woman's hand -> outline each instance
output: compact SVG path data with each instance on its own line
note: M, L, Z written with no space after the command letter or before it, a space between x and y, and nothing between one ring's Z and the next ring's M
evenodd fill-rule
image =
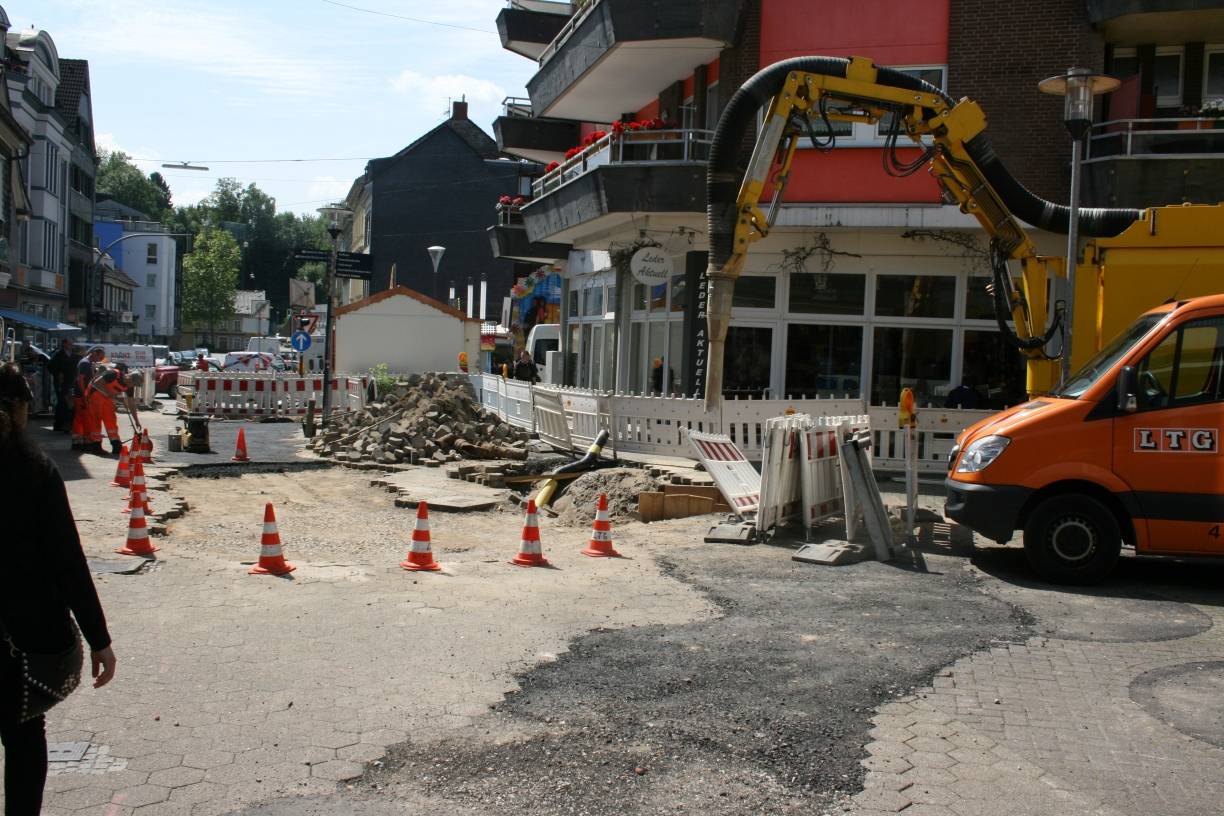
M109 683L115 675L117 660L112 647L109 646L101 650L91 651L91 673L94 680L93 686L98 689Z

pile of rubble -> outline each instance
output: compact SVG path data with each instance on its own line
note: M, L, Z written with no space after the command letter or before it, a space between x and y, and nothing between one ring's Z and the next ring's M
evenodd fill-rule
M463 459L526 459L529 434L485 411L474 396L468 379L464 375L427 373L413 376L398 385L379 403L371 404L361 411L335 414L328 428L309 443L316 453L342 461L438 465Z
M570 526L589 526L594 515L599 495L604 493L608 498L610 518L614 521L621 522L637 518L639 494L659 489L659 482L648 473L640 469L625 467L615 467L588 472L568 483L560 497L551 506L558 513L560 523Z

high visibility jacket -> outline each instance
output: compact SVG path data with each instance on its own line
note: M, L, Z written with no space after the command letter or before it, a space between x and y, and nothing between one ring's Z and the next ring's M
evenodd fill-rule
M84 397L88 391L95 377L95 365L85 356L77 365L77 369L76 378L74 382L74 396Z
M119 371L110 368L94 379L90 386L90 388L113 398L120 396L129 389Z

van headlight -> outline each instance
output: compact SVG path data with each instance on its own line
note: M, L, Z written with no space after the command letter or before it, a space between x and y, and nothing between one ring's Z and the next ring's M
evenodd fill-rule
M964 451L957 466L957 473L966 473L979 472L992 464L1008 445L1011 440L1007 437L995 435L990 435L974 441Z

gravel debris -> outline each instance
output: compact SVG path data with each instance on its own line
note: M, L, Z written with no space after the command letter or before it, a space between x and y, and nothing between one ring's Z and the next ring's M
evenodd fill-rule
M659 482L641 469L618 467L597 470L585 474L570 482L563 495L551 505L557 511L559 523L571 526L590 526L594 516L600 494L606 494L608 498L610 518L613 522L637 520L638 494L659 489Z

